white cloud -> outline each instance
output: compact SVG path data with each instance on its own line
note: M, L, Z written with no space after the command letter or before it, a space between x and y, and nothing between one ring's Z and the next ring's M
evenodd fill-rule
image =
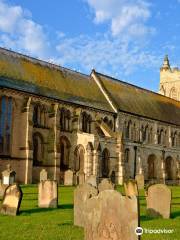
M97 24L107 22L105 21L110 21L111 25L111 31L113 36L116 36L122 34L141 36L147 33L152 31L152 29L145 25L146 22L149 18L151 16L150 7L146 0L91 0L86 0L90 7L92 8L95 13L95 18L94 20ZM132 29L138 29L138 31L132 31Z
M31 54L35 56L44 58L46 56L46 52L48 48L47 38L45 34L42 26L34 22L31 18L31 14L29 11L25 10L20 6L14 6L7 4L4 0L0 0L0 44L5 47L12 48L18 51L22 51L28 54Z
M123 41L119 38L114 39L107 35L104 37L103 35L99 35L94 38L89 37L82 34L80 37L68 39L69 38L65 38L57 45L58 57L54 61L58 62L62 65L67 65L76 66L80 67L81 71L89 72L93 67L98 71L102 71L102 72L115 75L120 77L125 76L133 72L138 68L150 68L159 66L160 59L156 55L151 53L147 50L143 50L138 44L132 44Z

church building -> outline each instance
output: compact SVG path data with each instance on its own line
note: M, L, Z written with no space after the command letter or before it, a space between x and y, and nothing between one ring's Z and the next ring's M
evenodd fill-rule
M160 72L160 94L138 87L92 70L91 74L87 75L53 64L23 55L0 47L0 172L6 169L8 163L16 173L17 183L38 183L40 171L46 168L49 179L56 179L60 184L64 184L64 178L66 171L71 170L73 174L74 184L78 184L79 180L84 181L91 175L95 175L97 179L110 178L117 184L122 184L127 178L135 178L136 174L143 174L146 182L150 181L157 182L165 182L169 184L180 184L180 70L176 69L171 69L168 58L166 56Z

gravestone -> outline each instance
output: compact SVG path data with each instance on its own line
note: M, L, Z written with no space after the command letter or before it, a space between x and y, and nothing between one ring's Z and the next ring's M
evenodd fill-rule
M7 169L2 172L2 180L3 184L8 185L13 184L15 182L15 178L16 172L11 169L11 165L9 163L7 166Z
M95 175L91 175L86 179L86 183L92 185L92 186L97 188L97 177Z
M138 236L135 234L135 230L138 226L138 216L139 218L138 209L138 205L136 196L129 197L123 196L118 192L114 190L107 190L100 192L98 196L88 199L85 208L86 215L85 228L84 227L85 233L85 240L138 240Z
M1 213L7 215L12 215L14 216L18 214L23 194L22 193L21 188L16 184L12 184L14 185L11 185L6 188L2 202Z
M85 182L85 176L84 172L77 172L77 184L79 185L83 185Z
M159 217L168 218L170 217L171 201L171 191L166 185L162 184L154 184L149 187L147 191L147 195L146 199L147 203L147 213L149 216L156 217L161 216Z
M115 189L115 185L108 179L104 179L99 183L98 188L99 192L106 190L114 190Z
M138 196L138 189L137 184L135 180L128 180L128 181L124 183L124 187L126 196Z
M86 214L84 209L86 204L87 199L91 198L92 197L97 195L98 193L97 189L90 185L86 183L82 185L79 185L74 191L74 225L78 226L82 226L83 227L85 222Z
M0 197L3 197L4 195L4 193L6 189L9 185L6 185L2 184L2 181L0 181Z
M135 179L137 183L138 189L144 189L144 175L142 174L137 174L135 178Z
M74 182L73 181L74 176L73 175L73 171L71 170L67 170L66 172L65 170L64 177L64 185L68 186L72 186Z
M45 181L41 181L38 186L38 206L41 208L57 208L58 204L58 186L57 181L53 180L47 180Z
M40 181L44 181L47 180L48 177L46 169L42 169L40 172Z

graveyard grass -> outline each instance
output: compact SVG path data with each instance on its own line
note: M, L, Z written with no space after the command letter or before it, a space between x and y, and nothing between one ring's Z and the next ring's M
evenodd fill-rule
M23 198L20 210L20 216L6 216L0 215L0 239L3 240L42 240L84 240L83 232L82 228L73 226L73 193L74 187L69 187L59 186L59 204L58 209L42 209L38 208L37 204L37 200L38 194L36 185L26 185L22 186L23 194ZM141 239L155 240L176 240L180 239L180 187L174 186L171 187L172 191L172 209L171 219L160 219L162 218L154 219L146 216L146 203L143 189L140 193L141 224L141 227L149 229L172 229L175 231L171 234L143 234ZM121 191L123 194L123 188L118 186L118 191Z

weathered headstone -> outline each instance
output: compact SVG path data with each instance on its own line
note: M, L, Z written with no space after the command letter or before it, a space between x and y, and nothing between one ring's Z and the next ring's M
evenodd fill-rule
M58 186L57 181L53 180L47 180L45 181L41 181L38 186L38 206L42 208L57 208L58 202Z
M86 215L85 228L85 240L137 240L138 236L135 234L135 230L138 226L138 216L139 218L138 210L137 197L135 196L129 197L123 196L118 192L114 190L106 190L101 192L98 196L88 199L85 208Z
M22 195L23 195L21 189L17 184L13 184L13 185L8 186L5 191L2 203L1 212L2 214L9 215L14 215L14 216L18 214L19 213L20 203L21 205Z
M42 169L40 172L40 181L44 181L48 179L48 177L46 169Z
M164 218L168 218L170 217L171 201L171 191L166 185L162 184L156 184L152 185L148 188L146 200L147 202L147 214L151 216L156 217L160 216Z
M84 172L78 172L77 175L77 184L79 185L83 185L85 182L85 176Z
M86 179L86 183L91 184L89 185L93 185L92 186L97 188L97 177L95 175L91 175Z
M15 178L16 172L11 169L11 165L9 163L7 166L7 169L2 172L2 180L3 184L8 185L13 184L15 182Z
M144 189L144 175L142 174L137 174L135 178L136 181L138 186L138 189Z
M68 186L72 186L74 182L73 181L73 171L71 170L67 170L66 172L65 170L64 177L64 185Z
M137 182L134 180L128 180L128 181L124 183L124 187L126 196L138 196L138 191Z
M9 185L2 184L2 182L0 182L0 197L3 197L6 189Z
M92 197L97 195L98 193L97 189L90 185L86 183L82 185L80 185L75 189L74 194L74 225L78 226L82 226L83 227L85 223L86 214L84 209L86 204L87 199L91 198Z
M108 179L104 179L99 183L98 188L99 192L106 190L114 190L115 189L115 185Z

